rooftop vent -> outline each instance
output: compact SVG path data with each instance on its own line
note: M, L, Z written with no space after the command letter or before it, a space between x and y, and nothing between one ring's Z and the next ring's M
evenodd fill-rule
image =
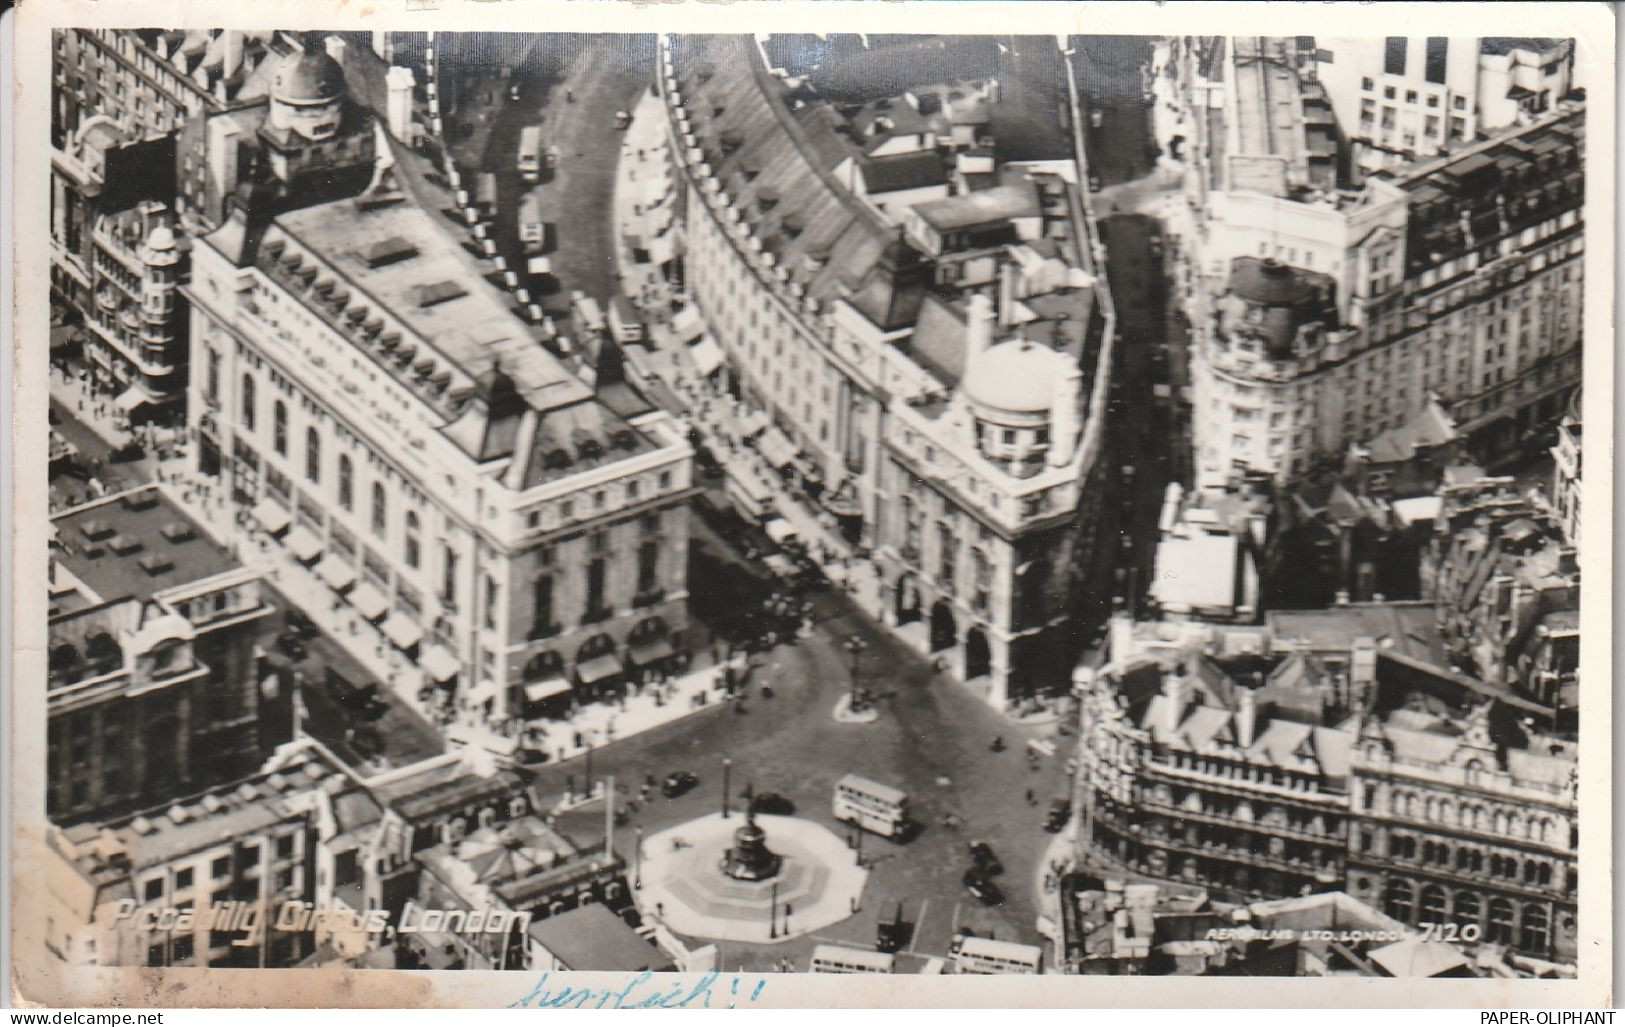
M362 251L362 255L370 268L376 268L411 258L417 255L419 251L415 245L397 236L391 236L370 245Z
M156 554L150 554L138 560L138 565L150 575L158 576L174 569L173 561L163 556Z
M450 281L442 281L423 285L417 286L418 305L424 308L431 307L450 300L466 295L466 291L462 286Z
M150 489L125 495L121 501L121 505L126 509L133 511L139 511L149 509L157 505L159 500L155 491Z
M109 547L118 555L127 556L140 551L144 548L144 544L138 539L116 534L108 542Z
M129 825L132 830L139 835L145 836L154 833L157 828L152 822L145 817L137 816L131 821Z
M191 813L183 806L177 804L170 807L166 812L168 819L178 825L188 822L191 818Z
M184 522L172 521L163 526L160 530L160 535L172 544L178 545L194 539L196 535L192 527Z
M105 521L94 519L85 522L81 527L81 531L88 540L97 541L109 538L116 534L116 530Z
M209 814L213 814L218 812L224 807L222 802L215 794L208 794L203 797L200 802L201 807Z

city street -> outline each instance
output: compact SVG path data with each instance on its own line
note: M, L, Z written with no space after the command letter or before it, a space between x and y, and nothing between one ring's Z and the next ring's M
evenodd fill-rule
M874 863L860 914L815 936L775 945L762 946L725 945L722 966L762 970L787 957L803 970L813 945L822 940L872 947L877 919L904 905L905 918L919 923L911 949L928 954L944 953L956 925L1031 944L1041 941L1034 929L1043 850L1053 837L1041 828L1048 800L1065 792L1064 747L1030 771L1022 746L1041 729L1018 728L957 684L935 676L926 660L858 611L839 592L825 591L814 602L825 615L812 636L764 655L752 675L744 713L714 712L613 744L591 756L592 777L614 776L634 799L645 777L683 770L697 774L699 786L673 801L656 794L631 817L615 845L630 859L634 825L650 834L717 809L722 801L723 758L733 760L729 784L734 809L745 786L790 799L797 813L843 833L830 808L834 782L851 771L906 790L921 832L903 845L865 834L862 853ZM849 683L849 658L841 643L855 633L869 646L860 658L860 681L877 695L881 719L872 725L837 724L831 713ZM970 840L990 842L1007 868L997 882L1006 896L1003 907L983 908L960 885ZM540 772L534 786L545 801L582 784L588 761L576 760ZM603 830L601 804L562 815L561 826L579 843L587 844ZM964 822L958 830L942 826L943 817L952 812ZM1003 736L1005 751L989 751L994 736ZM771 682L774 696L763 698L759 686Z
M616 111L631 109L652 78L654 36L593 35L527 38L528 50L499 58L514 64L512 77L501 79L488 48L473 50L472 37L451 37L463 44L444 55L441 78L459 80L446 99L452 152L465 176L464 187L473 190L475 172L493 172L498 184L492 239L511 267L524 268L526 256L516 234L520 198L527 189L535 190L543 220L552 224L556 246L548 255L557 287L534 297L546 310L556 316L566 311L571 290L579 290L603 303L619 290L614 255L614 224L602 213L610 209L622 135L615 125ZM560 162L536 186L521 181L516 165L520 134L527 125L540 125L543 146L557 147ZM461 139L461 125L483 120L483 129ZM518 85L518 101L510 100L509 87Z

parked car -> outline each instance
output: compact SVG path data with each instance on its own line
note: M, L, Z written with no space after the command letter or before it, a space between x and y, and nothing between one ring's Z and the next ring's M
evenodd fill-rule
M989 844L983 841L974 841L969 844L969 851L977 869L990 876L1001 874L1005 868Z
M684 770L667 774L662 784L662 793L668 798L676 798L696 786L698 782L697 776Z
M1071 811L1069 801L1063 797L1052 800L1043 828L1050 833L1058 833L1064 828L1070 818Z
M877 921L876 947L878 951L885 953L894 953L902 949L909 939L912 925L908 924L903 917L902 903L899 901L893 914L888 918Z
M628 127L632 119L630 113L624 110L618 110L615 114L615 128L620 129L624 129Z
M972 867L965 872L962 882L967 891L980 902L989 906L1002 905L1004 898L1002 892L986 874L976 867Z

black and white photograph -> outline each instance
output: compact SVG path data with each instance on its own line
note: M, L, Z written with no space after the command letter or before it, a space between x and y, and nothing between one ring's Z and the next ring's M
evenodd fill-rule
M41 814L15 957L70 991L78 970L121 968L301 971L505 971L521 1007L577 972L690 974L744 992L781 974L996 975L1097 978L1305 978L1577 982L1612 913L1605 849L1579 874L1582 833L1610 831L1607 734L1600 734L1582 819L1579 737L1609 718L1612 276L1586 275L1587 246L1612 251L1612 208L1588 219L1587 184L1612 182L1612 38L1428 32L1373 18L1302 36L1293 20L1239 4L1232 32L1181 35L1177 18L1122 31L958 32L928 4L902 5L883 31L784 30L736 5L734 31L489 29L448 16L365 30L308 5L296 23L224 28L197 23L202 5L129 5L122 25L53 23L33 104L48 105L49 146L18 144L49 234L18 247L40 317L17 345L38 523L17 516L16 638L38 640L12 742ZM1608 152L1588 164L1589 94L1604 96ZM1582 659L1582 577L1603 618Z

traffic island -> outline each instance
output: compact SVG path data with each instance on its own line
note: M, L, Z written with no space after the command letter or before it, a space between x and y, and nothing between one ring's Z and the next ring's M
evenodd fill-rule
M850 694L843 694L835 705L832 716L837 723L862 724L868 724L876 722L879 718L879 712L873 704L869 704L854 710Z
M760 944L792 940L849 918L859 905L867 871L857 866L855 856L842 839L817 823L796 817L755 816L755 831L748 831L745 815L736 813L726 819L716 813L649 836L644 842L638 873L638 903L676 933L699 938ZM770 861L753 857L769 850L778 862L772 873L756 876ZM752 873L736 873L748 865Z

